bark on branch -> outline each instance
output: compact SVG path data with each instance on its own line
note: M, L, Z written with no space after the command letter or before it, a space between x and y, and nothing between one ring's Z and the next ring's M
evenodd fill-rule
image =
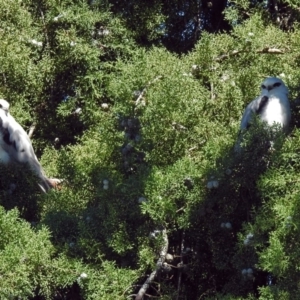
M162 267L165 260L166 255L168 250L168 238L167 234L166 229L162 229L163 244L160 251L159 258L156 265L156 269L152 272L146 280L145 282L140 289L135 298L135 300L142 300L146 293L148 288L155 278L157 274L160 270Z
M231 57L233 57L242 53L247 53L250 51L242 50L235 50L230 53L221 55L216 58L215 57L215 61L221 62L222 61ZM282 54L286 53L282 50L277 48L265 47L265 48L255 51L255 53L264 54Z
M143 90L142 90L140 94L135 102L135 106L137 106L141 101L148 88L154 83L163 77L164 76L160 75L156 77L151 81L149 82L148 83Z
M181 251L181 257L180 266L184 265L183 264L183 255L185 240L185 232L184 230L182 234L181 247L180 245ZM176 300L179 300L181 287L182 271L180 268L179 273L178 280L177 291L177 295Z
M36 123L34 122L30 127L29 129L28 136L31 140L33 134L36 127Z

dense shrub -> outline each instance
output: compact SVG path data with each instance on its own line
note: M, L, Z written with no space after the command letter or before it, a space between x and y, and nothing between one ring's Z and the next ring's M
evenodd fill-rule
M83 299L132 299L150 273L155 269L164 240L162 232L166 229L169 244L168 251L173 257L167 261L169 265L158 273L147 293L165 299L266 299L297 299L299 273L298 268L298 199L299 140L298 123L299 114L297 100L300 78L299 64L300 32L296 24L291 31L283 31L256 7L246 21L240 19L240 6L228 7L227 18L234 24L231 33L211 34L203 32L199 41L189 54L177 56L158 46L145 49L135 43L136 34L124 27L126 22L109 11L109 7L96 1L0 1L0 96L11 102L11 113L27 131L34 122L33 145L48 175L66 179L60 189L41 196L31 172L25 165L1 166L0 175L0 252L0 294L2 298ZM274 150L269 152L267 143L271 134L259 122L245 135L243 152L239 155L233 152L241 116L246 104L258 95L261 82L266 76L280 76L288 86L293 110L293 119L288 135L279 134L274 141ZM148 20L164 20L161 16L149 16ZM147 30L154 28L147 22Z

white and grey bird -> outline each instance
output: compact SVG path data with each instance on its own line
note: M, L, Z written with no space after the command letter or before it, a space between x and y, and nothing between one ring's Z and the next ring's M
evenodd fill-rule
M290 103L288 97L288 90L286 86L282 80L278 78L274 77L267 77L261 85L261 93L258 97L248 104L246 108L241 121L240 128L241 132L247 130L251 125L254 116L257 115L262 121L267 123L267 125L272 126L276 124L280 126L284 132L287 132L290 122L291 116ZM235 146L235 150L239 149L240 139Z
M43 192L47 192L51 188L56 186L61 180L47 178L37 158L33 149L32 144L29 137L25 131L19 123L10 115L9 110L9 104L5 99L0 99L0 163L7 164L11 163L28 164L32 171L36 174L40 181L38 183L40 187Z

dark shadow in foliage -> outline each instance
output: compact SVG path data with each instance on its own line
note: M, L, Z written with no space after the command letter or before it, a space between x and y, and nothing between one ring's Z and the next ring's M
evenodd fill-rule
M246 296L250 293L256 293L258 285L263 281L265 285L267 280L262 280L261 271L255 270L254 266L257 262L257 255L252 247L240 247L238 240L238 233L242 231L244 224L254 220L254 211L262 205L262 200L256 186L257 180L267 169L272 160L272 152L280 150L285 137L277 127L268 129L260 122L256 122L244 135L241 151L238 153L233 150L223 154L218 163L218 167L209 174L207 183L208 188L206 197L199 207L195 207L190 217L192 226L186 232L185 242L193 249L190 262L192 276L184 278L183 282L190 287L186 295L188 299L195 299L207 292L212 295L218 292L223 293L229 292L237 296ZM260 282L253 281L253 274L242 276L242 269L251 269ZM209 182L217 182L217 184L209 184Z
M291 102L291 113L292 111L291 118L291 123L290 127L292 128L297 127L295 128L300 128L300 95L297 99Z
M74 84L75 74L83 72L82 68L79 66L68 64L70 67L62 72L57 74L53 84L45 90L45 94L49 95L45 100L35 107L35 111L39 116L39 120L47 120L47 122L39 123L37 125L39 131L35 133L36 138L44 138L44 140L53 141L57 140L58 141L55 145L57 149L65 145L76 143L76 137L80 136L87 128L80 119L80 115L71 110L69 115L63 117L54 112L62 102L72 101L71 107L72 106L84 108L82 103L76 97L76 92ZM55 127L49 127L49 124L55 124ZM52 113L48 114L50 110Z
M140 125L136 116L125 116L121 119L116 119L115 127L119 130L124 132L124 144L116 146L110 157L105 158L109 161L114 162L117 176L112 173L111 169L95 164L89 170L89 183L84 182L88 177L79 178L69 155L62 154L59 159L63 161L61 165L67 166L68 170L62 170L68 183L72 188L74 195L85 187L92 195L86 209L80 212L73 214L63 211L52 211L47 214L44 221L52 233L52 239L56 246L63 248L73 257L80 257L87 263L94 263L104 259L116 262L118 267L137 268L139 244L137 237L142 236L148 236L151 231L155 229L153 222L149 221L147 217L141 214L139 199L142 196L150 169L144 159L145 155L140 145L141 136L139 131ZM104 188L106 182L108 187Z
M20 212L20 216L30 222L35 222L39 220L39 209L38 202L41 201L41 192L38 186L38 179L32 172L27 165L13 164L5 165L1 164L0 173L0 204L7 210L17 207Z
M167 48L168 50L179 53L186 53L191 50L199 40L202 32L204 31L212 33L229 31L231 27L228 22L224 19L224 9L226 8L227 0L212 0L210 1L186 1L164 2L163 11L167 18L166 22L164 25L166 32L162 39L163 43Z
M52 299L55 300L83 300L83 299L80 294L80 288L78 284L79 283L75 283L70 287L66 288L57 290L55 295L54 295ZM28 299L30 300L44 300L47 298L40 296L36 296L34 297ZM37 289L36 294L38 294L38 290Z
M269 2L265 2L265 9L264 11L267 18L271 18L271 19L275 25L280 27L283 30L287 31L292 30L295 23L299 22L299 11L295 4L292 3L294 2L282 1L267 1ZM257 5L257 2L252 4Z
M115 14L119 14L126 22L127 27L134 33L138 44L145 47L149 47L163 43L168 50L178 53L186 53L191 50L198 41L203 31L214 32L222 32L230 30L230 25L225 19L223 13L227 3L226 0L197 1L193 0L189 1L150 1L146 0L142 1L132 0L128 1L110 0L107 3L111 4L111 9ZM157 23L156 15L161 15L164 19L161 23ZM150 23L153 24L150 28L146 25Z
M78 234L78 221L77 217L64 211L57 211L59 212L52 211L54 212L49 212L45 218L44 222L49 228L52 234L52 239L54 244L58 245L60 244L61 246L67 244L71 248L75 246L76 241Z

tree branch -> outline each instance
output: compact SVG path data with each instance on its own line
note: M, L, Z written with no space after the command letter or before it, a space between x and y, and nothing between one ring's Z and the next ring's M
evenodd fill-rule
M237 55L244 52L247 52L243 50L237 51L239 50L235 50L231 52L232 53L222 55L216 58L215 57L215 61L222 61L233 56Z
M256 53L262 53L277 54L282 54L286 53L282 50L275 48L265 47L267 48L264 48L261 50L256 51Z
M182 274L182 270L180 267L179 271L178 282L177 291L177 295L176 300L178 300L180 295L181 283ZM183 264L183 255L185 239L185 232L184 230L182 234L181 247L181 255L180 255L181 257L180 266L184 265Z
M34 122L30 127L29 129L28 136L31 140L34 131L36 127L36 122Z
M47 26L45 22L45 19L44 14L42 10L43 9L40 9L41 17L44 28L45 34L45 39L48 46L49 46L49 41L47 31Z
M278 12L278 5L277 0L273 0L274 9L275 13L275 17L277 22L280 23L280 18Z
M163 77L164 76L160 75L156 77L151 81L149 82L148 83L144 89L142 91L135 102L135 106L137 106L139 104L147 90L151 85Z
M277 48L266 47L260 50L256 50L255 53L264 54L282 54L286 53L282 50ZM231 57L238 55L242 53L249 53L249 51L241 50L235 50L230 53L226 54L224 54L214 59L216 61L220 62Z
M150 285L153 281L157 274L160 270L162 267L165 260L166 255L168 250L168 243L169 245L166 229L162 229L163 244L160 251L159 258L156 264L156 268L149 276L146 280L145 282L140 289L135 298L135 300L142 300L146 293L146 292Z

